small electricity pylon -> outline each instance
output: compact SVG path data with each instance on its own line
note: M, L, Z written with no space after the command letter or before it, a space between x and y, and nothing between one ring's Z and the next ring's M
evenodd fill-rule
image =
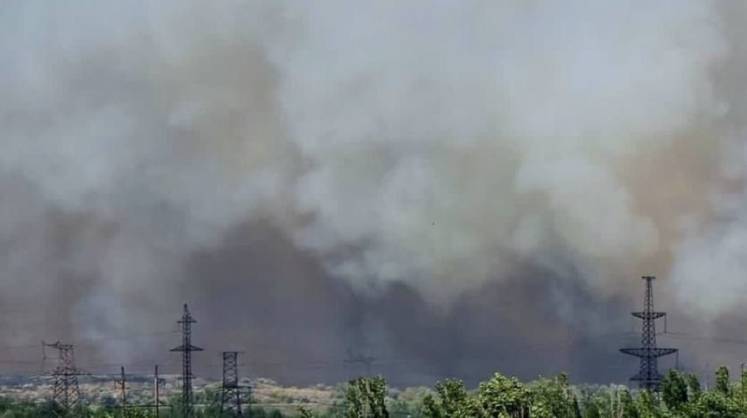
M640 363L639 372L629 380L633 381L637 381L641 389L658 392L662 376L658 371L658 358L663 356L672 354L677 352L678 350L674 348L657 348L656 343L656 339L655 320L666 316L666 312L658 312L654 311L652 283L655 278L654 276L643 276L642 278L646 283L644 302L644 309L640 312L632 312L632 316L642 319L642 325L641 346L636 348L623 348L619 350L623 353L640 358Z
M120 417L125 418L127 415L127 407L128 409L127 400L127 393L125 369L122 365L121 370L120 379L115 379L115 385L119 392L120 402L119 408L120 410Z
M160 418L160 409L162 405L160 398L160 389L164 381L159 376L159 368L156 364L154 368L153 397L153 405L152 405L155 418Z
M191 353L197 351L202 351L204 349L191 345L191 325L198 322L191 317L188 306L185 302L183 309L183 316L178 322L182 328L182 345L172 349L169 351L182 353L182 418L192 418L194 412L193 401L192 378Z
M232 416L237 417L243 416L242 411L242 391L243 387L239 385L238 368L238 352L233 351L222 353L223 375L221 394L221 413L231 412Z
M64 344L59 341L51 344L42 342L42 348L49 347L58 350L58 363L52 374L54 381L52 401L67 413L75 409L80 406L81 398L78 376L82 374L76 367L74 356L74 346L71 344Z

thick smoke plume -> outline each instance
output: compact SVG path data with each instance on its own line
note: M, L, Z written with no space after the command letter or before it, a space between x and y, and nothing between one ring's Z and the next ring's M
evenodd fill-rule
M91 341L90 361L146 361L132 353L135 345L163 357L163 340L134 343L123 336L155 333L171 326L183 300L191 300L213 345L253 346L257 372L289 379L339 379L337 372L303 373L299 363L343 358L347 346L373 346L382 355L409 361L412 371L390 365L402 383L449 375L476 377L503 366L523 375L569 369L590 380L625 378L624 371L598 371L581 361L608 362L618 342L595 340L593 335L625 326L624 312L636 307L643 273L662 277L661 303L686 325L746 316L739 312L747 226L744 189L746 108L741 94L747 53L740 42L747 12L739 2L687 1L624 2L476 1L330 2L191 2L9 2L0 15L0 146L1 330L10 345L35 342L41 337ZM552 354L544 365L528 359L535 351ZM514 362L495 362L494 355L522 357ZM451 341L434 351L432 340ZM700 362L697 346L690 360Z

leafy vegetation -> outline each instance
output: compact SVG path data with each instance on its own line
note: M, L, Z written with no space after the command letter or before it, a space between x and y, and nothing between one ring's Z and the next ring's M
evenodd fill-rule
M327 405L299 405L295 413L290 413L253 407L244 415L256 418L279 418L291 416L305 418L381 418L398 417L421 418L699 418L747 418L747 373L743 373L737 382L730 381L728 368L721 367L716 371L714 388L703 390L696 376L671 370L664 376L660 393L632 390L624 386L572 386L565 374L550 378L542 378L526 383L497 373L474 390L469 390L462 381L450 379L437 383L432 389L412 388L401 391L388 389L385 380L380 377L358 378L341 387L337 402ZM0 399L0 418L29 418L66 416L63 411L48 403L35 403ZM70 417L111 418L117 417L148 418L154 416L150 409L118 409L116 404L107 403L102 405L91 405L66 415ZM217 394L205 392L198 397L202 403L195 413L195 418L223 418L218 407L209 400ZM178 401L174 400L159 413L162 418L181 418Z

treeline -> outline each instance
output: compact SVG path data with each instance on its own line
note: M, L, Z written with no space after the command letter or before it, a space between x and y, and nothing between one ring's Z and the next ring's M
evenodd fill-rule
M490 417L521 418L673 418L747 418L747 374L743 373L739 382L731 384L727 368L723 367L716 372L716 386L710 390L704 390L695 375L682 373L671 369L663 379L660 393L645 391L631 391L625 386L575 387L570 385L565 375L537 380L524 385L516 379L497 374L486 382L481 383L476 391L468 392L460 381L448 380L435 385L435 394L424 397L421 416L429 418L462 417L486 418Z
M539 379L525 384L516 379L497 374L474 390L470 392L460 380L447 380L436 384L432 393L426 394L415 408L410 410L396 410L394 415L428 418L747 418L747 374L743 371L738 382L730 382L728 368L722 367L716 371L715 386L709 390L704 390L695 375L671 370L664 376L659 393L644 391L630 391L626 386L601 386L587 387L570 385L566 375ZM350 383L347 392L347 404L343 414L318 416L354 418L388 418L392 415L386 409L382 410L380 396L384 382L380 379L360 379Z
M514 378L496 374L473 390L468 390L460 380L445 380L426 390L389 391L386 382L382 377L359 378L342 385L338 399L331 405L300 406L291 414L273 410L269 411L254 406L244 412L244 416L263 418L301 417L306 418L391 418L399 417L422 418L747 418L747 373L743 372L738 381L732 382L725 366L717 369L714 388L703 389L696 376L671 370L664 376L659 393L631 390L624 386L575 386L570 384L566 375L538 379L525 384ZM0 401L0 418L28 418L66 416L53 405L16 402L7 399ZM152 411L135 409L123 411L114 406L91 405L68 414L73 417L107 418L111 417L148 418L153 416ZM195 418L220 418L232 415L224 414L214 405L195 411ZM170 408L165 408L159 415L164 418L182 418L176 400Z

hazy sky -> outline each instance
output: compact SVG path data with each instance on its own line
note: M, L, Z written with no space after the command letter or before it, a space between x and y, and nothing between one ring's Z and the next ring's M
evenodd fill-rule
M525 378L567 370L576 381L622 382L635 372L637 362L616 352L618 347L637 343L628 312L641 306L643 275L656 274L657 307L670 313L668 329L689 335L660 336L660 343L682 347L682 365L696 371L741 362L745 344L723 343L723 337L740 338L747 315L743 302L747 256L746 144L747 6L741 1L690 0L591 2L571 0L312 2L274 1L3 1L0 16L0 372L36 371L37 341L61 339L79 344L81 366L96 371L114 370L121 363L146 371L157 361L176 372L177 357L166 350L179 343L174 327L183 302L189 302L197 319L196 343L209 350L198 359L201 374L217 374L217 351L236 348L247 352L245 375L269 377L292 383L333 382L362 371L344 365L345 353L376 355L375 369L399 385L425 383L450 375L474 381L498 370Z

